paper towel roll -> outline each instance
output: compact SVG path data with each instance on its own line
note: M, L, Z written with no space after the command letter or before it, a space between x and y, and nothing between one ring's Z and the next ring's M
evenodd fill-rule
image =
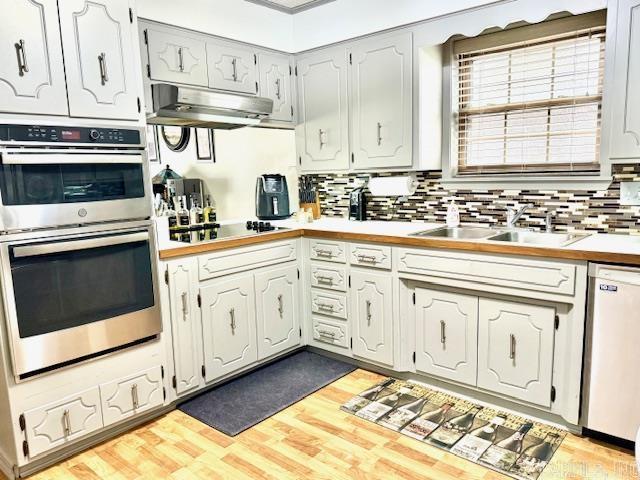
M397 176L373 177L369 179L368 188L373 196L409 196L414 194L417 188L418 183L416 175L407 175L405 176Z

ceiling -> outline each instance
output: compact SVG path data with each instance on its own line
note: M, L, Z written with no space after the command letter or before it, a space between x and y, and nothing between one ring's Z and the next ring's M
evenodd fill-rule
M246 1L264 6L287 13L292 14L305 10L316 7L323 4L331 2L336 0L246 0Z

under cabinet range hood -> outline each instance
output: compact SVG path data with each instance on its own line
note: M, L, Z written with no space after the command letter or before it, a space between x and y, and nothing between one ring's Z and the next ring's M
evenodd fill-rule
M230 129L259 125L262 119L268 117L272 112L274 101L268 98L237 94L216 92L211 90L165 84L152 84L153 113L147 115L147 123L151 124L224 129Z

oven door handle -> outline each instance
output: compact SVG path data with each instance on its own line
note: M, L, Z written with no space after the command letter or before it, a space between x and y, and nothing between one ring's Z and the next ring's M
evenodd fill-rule
M5 150L0 152L0 163L9 165L13 164L17 165L32 164L127 164L143 164L143 156L139 153L133 154L113 153L115 152L101 153L94 152L89 154L85 153L72 153L69 151L63 153L21 152L17 152Z
M13 248L13 255L18 258L23 257L28 257L58 253L65 252L110 246L149 240L149 233L145 231L143 232L86 239L56 242L31 245L17 246Z

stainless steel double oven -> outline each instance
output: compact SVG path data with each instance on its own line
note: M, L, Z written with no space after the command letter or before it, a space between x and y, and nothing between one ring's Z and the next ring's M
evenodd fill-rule
M143 129L129 129L28 125L0 125L0 283L7 336L15 377L22 378L90 358L151 339L162 330L156 283L155 250L149 178L145 154Z

